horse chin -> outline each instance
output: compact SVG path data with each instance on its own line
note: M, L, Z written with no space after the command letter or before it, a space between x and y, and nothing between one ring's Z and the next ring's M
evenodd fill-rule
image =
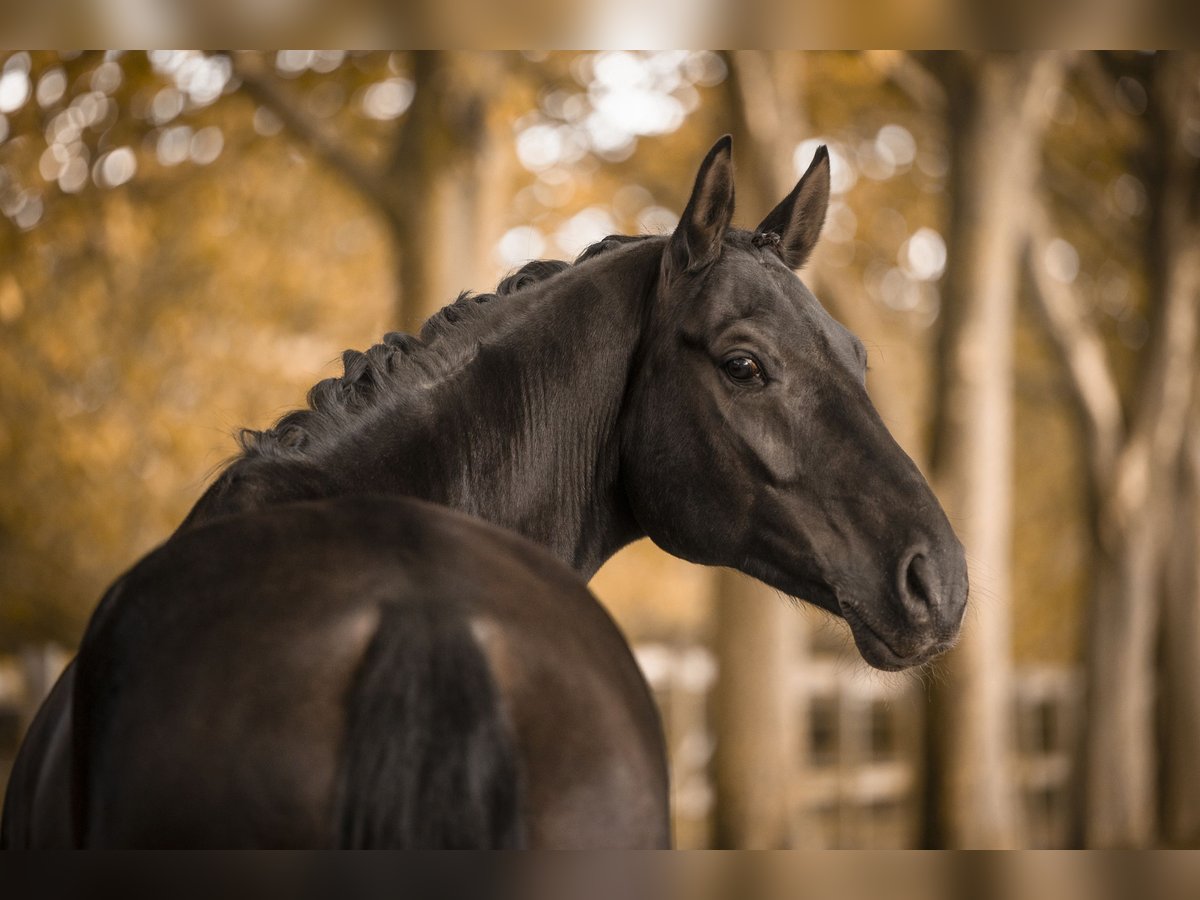
M953 641L929 641L907 655L897 652L886 638L873 628L851 604L842 604L842 615L848 624L860 655L872 667L882 671L893 672L902 671L926 664L948 649Z

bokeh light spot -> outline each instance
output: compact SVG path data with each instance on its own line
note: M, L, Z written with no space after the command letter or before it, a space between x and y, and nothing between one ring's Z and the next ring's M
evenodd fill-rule
M67 82L65 71L56 67L45 72L38 81L36 92L36 98L39 106L45 109L61 100L66 90Z
M264 107L257 107L253 116L253 128L260 135L268 137L279 134L283 127L282 121L271 111Z
M539 229L529 226L518 226L507 231L499 240L496 250L498 261L505 267L517 266L529 260L541 257L545 251L546 243L544 235Z
M107 94L110 94L120 86L123 80L123 72L119 63L110 59L97 67L92 74L90 81L90 86L92 90Z
M14 69L0 74L0 113L12 113L23 107L30 95L30 80L27 73L19 69Z
M410 80L397 77L378 82L368 87L364 93L362 103L363 112L369 118L382 121L394 119L402 115L410 107L415 95L415 88Z
M200 165L208 165L215 161L223 150L224 140L221 130L214 126L208 126L197 131L191 138L189 149L189 154L193 162Z
M919 281L934 281L940 278L944 272L947 259L947 249L942 236L936 231L927 227L921 227L905 243L901 251L901 265L910 276Z
M1054 279L1067 284L1074 282L1079 272L1080 261L1078 253L1073 245L1061 238L1056 238L1046 247L1044 259L1047 271Z
M179 165L187 159L190 153L191 145L192 129L188 126L181 125L165 129L160 134L157 142L156 153L159 163L164 166L172 166Z
M97 168L99 176L99 182L108 187L117 187L130 181L136 173L137 166L136 156L130 147L119 147L107 153L98 160Z

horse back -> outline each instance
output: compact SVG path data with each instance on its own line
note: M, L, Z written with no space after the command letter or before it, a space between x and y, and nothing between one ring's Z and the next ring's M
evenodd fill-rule
M223 519L181 533L130 571L98 608L81 647L76 684L74 754L82 843L88 846L589 846L662 844L666 839L665 812L653 798L666 795L661 736L652 702L617 629L570 569L515 535L448 510L411 500L351 498L289 505Z
M71 793L71 714L74 662L61 675L35 716L22 742L9 776L0 824L0 849L69 849L74 845L75 833Z

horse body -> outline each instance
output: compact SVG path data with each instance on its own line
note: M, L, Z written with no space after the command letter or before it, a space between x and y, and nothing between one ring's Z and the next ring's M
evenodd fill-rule
M420 346L401 335L380 346L391 353L383 364L407 379L399 385L381 371L361 372L357 389L376 393L367 409L354 408L361 399L342 383L328 403L312 392L314 420L301 431L293 418L265 433L245 436L246 451L211 484L175 534L178 538L202 523L295 502L366 494L418 498L474 515L533 539L589 578L604 560L639 534L617 483L618 448L612 434L636 344L642 309L629 301L630 261L606 258L563 278L505 298L502 319L474 297L456 304L425 328ZM15 763L4 810L3 846L72 847L77 827L70 797L73 699L77 665L72 661L34 720ZM636 277L642 284L652 276L661 249L649 243L641 247L610 247L638 257ZM540 384L552 370L556 378L552 391ZM460 334L466 325L491 334Z
M75 707L76 740L88 753L78 764L84 847L420 846L431 847L574 846L666 846L665 771L655 708L620 632L571 569L525 539L449 510L403 498L352 497L280 506L195 527L148 556L118 582L100 606L80 652Z
M616 549L643 535L688 561L739 569L845 617L867 662L891 670L918 664L950 646L966 603L966 571L961 547L921 474L891 438L866 395L862 344L829 317L794 274L816 243L828 199L828 157L822 152L795 189L753 233L732 230L733 186L728 140L709 151L677 230L667 237L609 238L586 251L576 265L533 263L487 298L464 297L431 319L417 338L395 334L365 353L346 353L344 377L316 385L305 409L244 440L244 452L209 488L174 537L113 587L88 628L78 660L51 696L18 759L5 810L5 844L59 844L66 832L90 845L661 846L667 835L664 744L643 682L618 631L582 585ZM212 823L245 822L219 834Z

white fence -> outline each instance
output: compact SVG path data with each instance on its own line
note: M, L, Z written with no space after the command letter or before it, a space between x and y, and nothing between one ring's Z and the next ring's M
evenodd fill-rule
M926 697L922 684L909 678L876 675L834 653L798 654L792 685L796 715L802 718L803 749L790 787L805 846L816 848L908 848L921 845ZM1040 849L1069 845L1073 748L1078 735L1080 699L1078 675L1068 668L1018 668L1013 699L1018 784L1025 813L1029 845ZM715 661L704 647L649 644L635 650L662 709L671 760L676 841L681 848L710 845L715 804L710 767L716 742L710 729L709 696L718 674Z

